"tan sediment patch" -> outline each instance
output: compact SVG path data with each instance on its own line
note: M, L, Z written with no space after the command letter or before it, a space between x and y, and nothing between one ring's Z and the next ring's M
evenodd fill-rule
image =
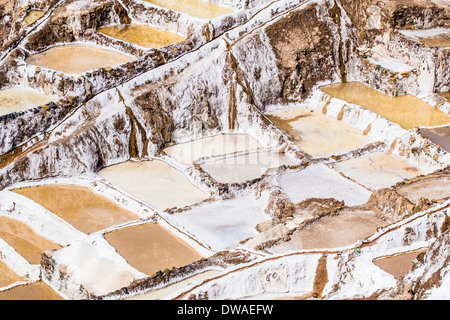
M35 90L17 87L15 88L6 89L0 91L0 115L30 109L35 107L44 105L52 101L56 102L59 98L56 96L50 95L46 95Z
M53 289L43 282L39 281L34 283L24 285L20 285L6 291L0 292L0 300L64 300L60 295L56 293Z
M167 8L179 12L183 12L195 17L203 19L209 19L218 17L222 15L229 14L234 12L234 10L219 6L205 1L197 0L144 0L161 7Z
M412 252L395 255L390 257L385 257L374 259L373 263L383 270L395 276L395 278L400 279L408 273L411 269L413 265L413 261L416 259L419 254L426 252L427 249L423 249Z
M13 271L4 263L0 260L0 287L4 287L12 284L16 282L22 281L24 280Z

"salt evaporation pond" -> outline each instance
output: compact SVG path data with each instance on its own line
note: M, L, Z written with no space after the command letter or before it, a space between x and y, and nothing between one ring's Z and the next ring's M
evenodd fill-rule
M175 11L179 12L186 13L192 16L203 19L210 19L218 17L222 15L234 13L234 10L213 4L209 2L198 0L144 0L155 5Z
M373 190L393 186L398 182L418 176L425 173L421 169L411 164L399 156L385 152L374 152L376 153L367 154L360 157L350 159L334 164L334 168L342 173L346 176Z
M59 245L35 232L30 226L18 220L0 215L0 237L12 247L31 264L40 264L41 258L41 254L45 251L51 249L61 249Z
M404 253L393 256L374 259L373 263L381 269L395 276L396 279L400 279L408 273L412 269L413 265L413 261L417 258L420 253L426 252L426 248L412 252Z
M186 38L180 35L162 30L151 26L134 24L128 24L126 25L118 25L103 27L97 30L99 32L108 36L115 38L147 48L157 48L184 41Z
M13 271L4 263L0 260L0 288L8 286L16 282L23 281L25 281Z
M435 28L433 29L426 29L404 30L399 30L402 34L408 37L416 40L430 47L435 48L445 48L450 47L450 29L440 28Z
M38 281L33 283L22 285L16 286L13 288L0 292L0 300L64 300L61 296L57 294L54 290L45 283L41 281Z
M293 250L312 249L327 249L345 247L353 244L359 240L363 240L376 232L377 228L388 225L387 223L378 217L375 213L369 212L357 212L347 211L336 215L326 216L315 221L307 225L303 228L294 232L291 236L290 240L274 246L268 249L271 253L281 253Z
M165 149L164 152L168 155L175 158L178 161L186 165L192 165L196 161L202 158L212 157L230 154L232 153L255 150L263 147L257 140L250 135L246 134L221 134L223 135L218 135L199 139L174 145Z
M393 98L386 95L359 82L350 82L346 83L339 83L321 87L322 91L341 100L358 105L380 115L388 120L398 124L405 129L411 129L423 126L433 126L444 125L450 123L450 118L443 112L425 102L418 98L411 95L407 95Z
M95 232L131 221L140 219L140 217L122 208L110 200L94 192L90 188L73 185L41 185L11 190L14 192L22 195L34 201L53 213L59 216L80 231L87 233Z
M94 46L74 44L67 44L53 47L43 52L32 55L25 60L28 64L60 71L71 74L81 74L87 71L103 67L110 67L126 63L135 60L133 57L114 51Z
M36 90L28 88L15 87L10 89L0 90L0 115L8 114L14 112L26 110L39 106L47 104L51 102L55 102L60 99L55 95L47 95L40 92Z
M137 198L160 210L176 207L182 207L201 202L209 198L207 194L191 183L187 176L164 161L156 160L139 162L133 161L129 161L125 162L101 169L98 173L99 176L122 189Z
M439 146L443 149L448 152L450 152L450 126L444 126L446 127L429 128L420 130L420 134L428 138L434 143Z
M138 270L148 275L152 275L159 270L172 269L172 267L181 267L196 261L202 259L202 256L190 246L164 227L156 223L148 223L104 234L105 239L116 249L119 254L127 260L129 264Z
M414 181L414 183L409 184L405 184L396 189L397 192L402 195L409 200L414 203L418 203L420 198L425 198L431 200L442 201L450 198L450 176L444 176L437 179L426 179L418 181Z
M237 183L260 178L267 170L279 167L283 165L289 166L296 165L291 161L282 152L268 151L266 152L254 152L239 156L233 157L228 157L214 161L208 161L202 164L201 168L212 176L218 183Z
M179 228L183 228L187 232L192 235L202 243L215 251L229 250L235 247L241 241L250 237L254 237L257 233L255 227L260 223L271 219L268 215L264 213L264 201L259 201L253 196L245 196L203 204L195 207L188 211L173 214L168 218L170 222Z
M450 92L442 92L438 94L443 97L448 101L450 101Z
M358 148L374 141L361 131L352 127L345 123L315 110L308 108L301 107L299 108L286 109L269 112L265 115L285 133L294 139L296 145L311 156L317 157L340 153Z
M344 201L346 205L353 206L365 204L369 199L372 192L353 182L345 178L335 171L322 164L309 166L304 169L299 171L282 174L279 179L279 183L283 191L288 195L292 202L300 202L310 198L333 198L340 201Z
M24 19L25 22L29 25L33 24L35 22L45 15L46 12L42 10L32 10L28 12Z

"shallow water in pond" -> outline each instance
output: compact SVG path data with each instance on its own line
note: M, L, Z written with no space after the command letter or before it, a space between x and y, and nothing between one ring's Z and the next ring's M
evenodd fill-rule
M433 29L428 29L406 30L399 31L406 36L414 39L430 47L435 48L445 48L450 47L450 29L438 28Z
M405 129L410 129L422 126L433 126L444 125L450 123L450 118L443 112L435 108L421 100L411 95L406 95L399 97L392 98L359 82L350 82L348 83L341 83L329 85L321 87L322 91L330 95L353 104L359 105L374 112L399 125Z
M6 291L0 292L0 300L64 300L61 296L57 294L54 290L45 283L40 281L33 283L24 285L20 285Z
M186 13L192 16L203 19L210 19L218 17L222 15L229 14L234 12L234 10L213 4L205 1L197 0L144 0L161 7L173 10L174 11Z
M172 44L181 42L185 40L185 37L153 27L145 25L138 25L132 24L130 25L121 25L109 26L98 29L97 31L106 35L131 43L133 43L146 48L158 48Z
M22 195L36 202L48 210L57 215L72 225L77 229L86 233L90 233L102 230L113 226L140 219L140 217L120 207L110 200L94 192L90 188L72 185L41 185L43 186L30 187L12 190L12 191Z
M4 263L0 260L0 288L3 287L10 285L16 282L23 281L25 281L13 271Z
M408 273L411 269L413 265L413 262L417 257L420 253L426 252L426 249L422 249L417 251L401 254L390 257L385 257L376 259L372 262L383 270L395 276L395 278L400 279Z
M436 179L428 179L414 182L409 184L405 184L397 189L398 194L399 193L414 203L418 203L420 198L425 198L431 200L442 201L442 200L450 198L450 176L444 176Z
M32 55L25 60L29 64L47 68L72 74L80 74L90 70L103 67L114 66L135 60L134 58L114 51L93 46L72 44L70 45L55 46L43 52Z
M438 94L446 99L446 100L450 102L450 92L442 92L440 93Z
M344 152L366 145L374 141L361 131L350 126L343 122L315 110L304 108L293 108L295 109L281 110L270 112L265 115L284 132L295 140L295 144L304 151L314 157L322 156Z
M8 217L0 216L0 237L12 247L31 264L39 264L41 260L41 254L45 251L51 249L60 249L61 247L57 244L45 238L37 233L25 223Z
M44 16L46 12L41 10L32 10L28 12L29 13L25 16L24 20L29 26L38 20L43 16Z
M186 175L163 161L158 160L137 162L129 161L101 169L98 173L99 176L122 189L137 198L148 203L158 209L162 210L175 207L182 207L200 202L209 198L207 194L192 184Z
M17 87L15 88L6 89L0 91L0 115L26 110L52 102L55 102L60 99L54 95L46 95L38 91L31 89Z
M280 253L292 250L330 248L344 247L352 244L359 240L363 240L376 232L377 228L386 225L384 221L377 217L374 213L362 212L345 212L338 215L325 217L320 219L315 222L308 225L302 229L294 232L291 236L291 240L275 246L269 249L272 253Z
M159 224L148 223L148 224L141 225L105 234L105 239L116 249L119 254L127 260L129 264L148 275L152 275L159 270L172 269L172 267L180 267L189 264L202 258L202 256L187 244L176 236L171 232Z
M424 172L397 155L383 152L375 152L375 153L364 155L360 157L340 162L335 164L334 168L350 178L355 180L370 189L375 190L382 188L389 187L397 183L406 179L410 179L425 173Z
M255 150L262 147L262 146L256 139L249 135L245 134L224 134L198 139L193 141L182 143L167 148L163 151L170 156L174 157L178 161L184 164L189 165L193 164L193 163L203 157L210 157L251 150Z
M278 167L284 165L296 165L292 162L282 153L268 151L270 152L255 152L240 156L226 158L210 162L206 162L201 165L202 169L209 173L215 180L221 183L227 183L242 182L259 178L269 169Z

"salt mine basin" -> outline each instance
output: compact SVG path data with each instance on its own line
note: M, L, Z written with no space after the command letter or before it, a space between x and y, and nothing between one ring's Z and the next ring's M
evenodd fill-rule
M110 182L112 185L117 186L127 192L134 197L160 210L164 210L168 208L188 206L210 198L207 194L192 184L186 175L182 172L163 161L157 160L139 162L129 161L118 164L101 169L98 173L100 177Z
M416 251L404 253L392 256L379 258L373 260L373 263L383 270L393 275L398 279L400 279L408 273L411 269L413 265L413 261L417 258L420 253L426 252L426 249L422 249Z
M181 163L187 165L191 165L201 158L205 158L225 155L234 153L259 149L263 147L263 145L250 135L246 134L222 134L209 137L206 137L187 142L180 143L169 147L163 150L166 154L174 158Z
M2 90L0 92L0 115L2 115L25 110L29 109L46 104L50 102L56 102L59 98L53 95L47 95L33 89L18 87Z
M56 293L52 288L42 281L37 281L37 282L26 284L16 286L8 290L0 292L0 300L55 300L64 300L61 296Z
M426 129L421 129L420 132L422 135L428 138L434 143L438 145L443 149L448 152L450 152L450 126L445 126L443 127L432 128Z
M7 266L4 262L0 261L0 287L5 287L10 285L16 282L22 281L24 280L20 277Z
M254 152L239 156L225 158L213 161L207 161L201 165L201 168L212 176L217 182L224 183L238 183L259 178L270 169L279 167L283 165L289 166L296 165L286 157L283 153L272 151L266 152Z
M46 12L42 10L32 10L28 12L24 19L25 22L29 25L33 24L35 22L45 15Z
M155 5L172 10L178 12L186 13L194 17L205 19L210 19L218 17L222 15L234 13L234 10L213 4L205 1L197 0L144 0Z
M159 224L155 223L147 223L145 224L107 233L103 237L116 249L119 254L127 260L129 264L140 271L149 275L152 275L159 270L172 269L172 267L181 267L203 258L200 254L170 231Z
M352 127L345 123L315 110L309 108L299 107L290 109L277 110L265 113L267 117L285 133L293 138L297 146L304 151L312 156L319 157L343 152L358 148L374 141L361 131Z
M22 195L34 201L66 221L81 232L90 233L102 230L113 226L140 219L140 217L120 207L112 201L94 192L90 188L74 185L42 185L11 190L14 192Z
M97 30L99 32L108 36L115 38L147 48L158 48L172 44L181 42L185 40L185 37L153 27L145 25L133 24L128 24L124 25L118 25L103 27Z
M437 48L446 48L450 47L450 29L438 28L433 29L411 30L401 30L400 32L404 35L408 37L416 40L430 47Z
M38 234L26 224L18 220L4 216L0 216L0 238L7 242L12 247L24 258L31 264L39 264L40 262L41 254L45 251L51 249L60 249L59 245L45 238Z
M386 95L359 82L351 82L347 83L339 83L321 87L322 91L336 98L365 108L385 118L390 121L398 124L405 129L411 129L423 126L435 126L444 125L450 123L450 118L443 112L435 108L418 98L411 95L406 95L393 98Z
M53 47L43 52L31 55L25 60L28 64L72 74L81 74L87 71L103 67L110 67L126 63L134 60L133 57L110 50L94 46L74 44L62 45Z

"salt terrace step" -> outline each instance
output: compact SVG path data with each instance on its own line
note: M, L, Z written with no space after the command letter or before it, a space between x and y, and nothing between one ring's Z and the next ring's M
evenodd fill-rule
M131 212L120 207L110 200L94 192L87 187L55 184L56 185L45 185L16 189L13 192L20 194L34 201L66 221L82 232L89 233L95 232L128 222L141 219L140 217Z
M25 61L29 64L64 72L71 74L80 74L97 68L110 67L126 63L134 60L135 58L118 52L95 46L76 44L69 44L52 47L43 52L31 55Z
M30 88L14 87L15 88L5 89L0 91L0 115L31 109L35 107L45 105L51 102L55 102L59 100L59 97L54 95L48 95L36 90Z
M155 5L169 9L174 11L186 13L192 16L203 19L210 19L218 17L222 15L230 14L234 12L234 10L211 3L207 1L195 0L144 0Z
M411 38L428 46L434 48L450 48L450 29L438 28L433 29L429 29L407 30L400 30L401 33L407 37Z
M370 110L384 117L388 120L398 124L405 129L411 129L423 126L433 126L444 125L450 123L450 117L443 112L418 98L410 95L406 95L394 98L390 97L359 82L351 82L349 83L339 83L321 87L321 90L334 97Z
M111 37L119 39L127 42L136 44L145 48L159 48L184 41L186 38L183 36L146 25L136 24L129 24L125 25L118 25L102 27L96 31Z

